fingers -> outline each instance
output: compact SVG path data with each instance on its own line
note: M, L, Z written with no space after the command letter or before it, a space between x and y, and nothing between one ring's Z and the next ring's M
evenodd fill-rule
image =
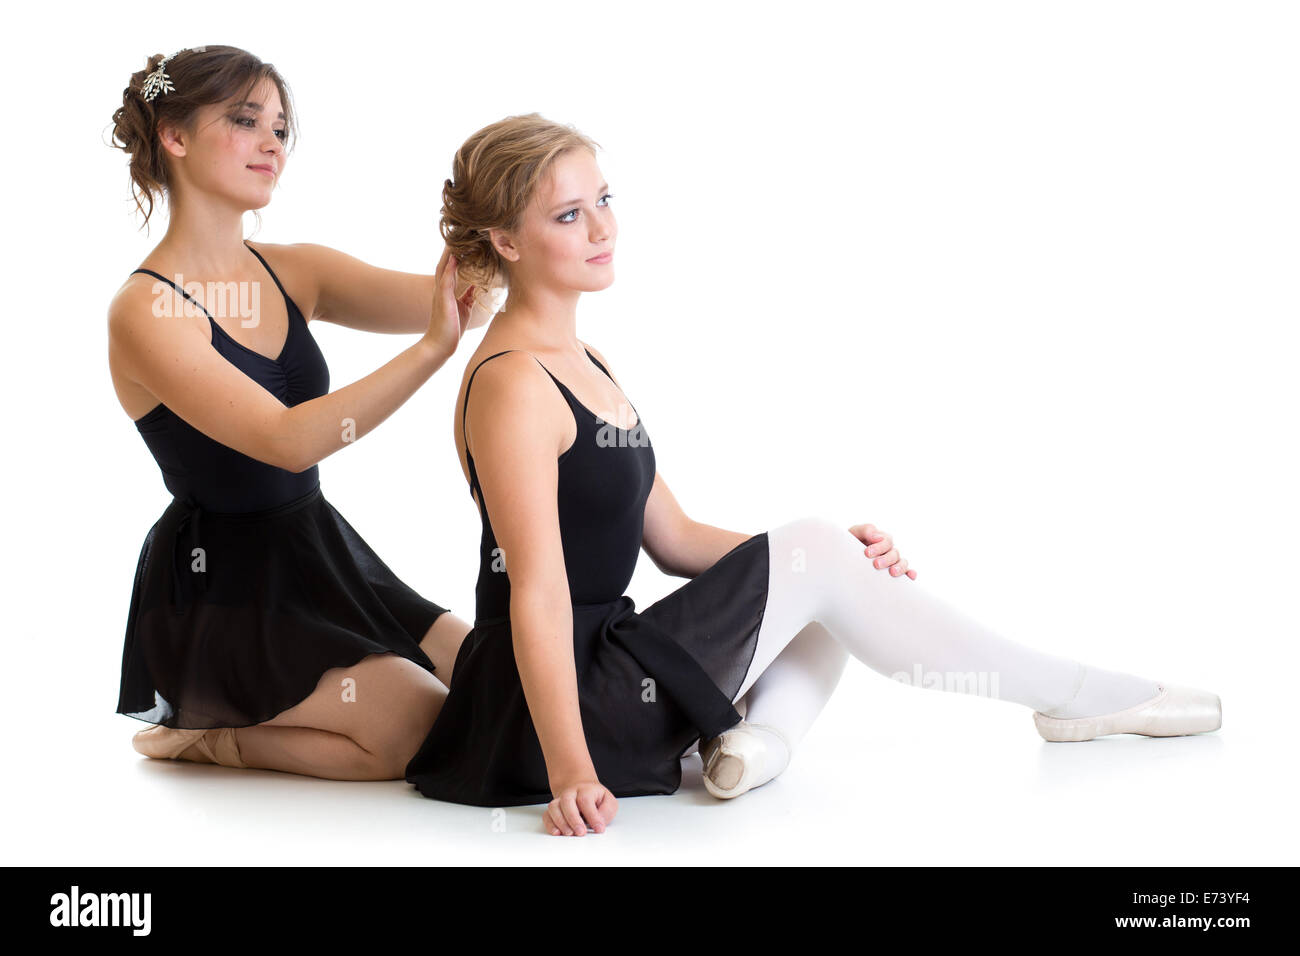
M450 285L453 291L452 296L454 300L454 287L457 269L459 263L457 258L451 254L449 246L445 245L435 270L435 282L441 288Z
M878 534L877 530L873 524L861 524L850 527L849 530L852 534L865 544L874 539L874 536Z
M560 807L570 831L569 835L585 835L587 829L577 805L576 798L576 791L571 790L565 792L560 798Z
M557 797L549 804L546 815L547 821L553 835L573 836L574 832L566 817L562 807L563 797Z
M543 823L548 832L554 835L563 835L558 821L553 818L552 810L556 806L553 800L545 812L543 818Z
M867 556L874 557L889 553L893 548L893 544L891 536L882 532L878 532L875 540L866 548L865 553ZM877 568L885 565L877 564Z
M597 802L603 814L603 823L607 825L612 822L617 812L617 799L606 789Z
M543 816L543 825L550 835L582 836L589 832L603 833L617 812L617 801L610 792L602 787L588 788L580 787L563 793L549 804Z
M582 791L578 794L576 802L583 818L595 832L600 833L604 831L605 825L603 815L597 807L597 800L591 791Z
M864 555L873 557L873 566L878 569L889 569L891 576L898 577L905 575L915 581L918 573L908 568L908 562L902 558L893 544L892 537L887 533L881 531L870 524L852 526L849 531L869 546L864 549Z

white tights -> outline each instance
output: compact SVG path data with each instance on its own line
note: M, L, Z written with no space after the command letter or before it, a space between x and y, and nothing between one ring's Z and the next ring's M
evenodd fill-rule
M760 783L783 770L790 753L825 705L851 655L881 674L922 686L1013 701L1058 718L1091 716L1120 710L1154 697L1159 690L1155 681L1046 654L1004 638L943 601L918 582L877 568L864 551L865 545L846 528L820 517L799 519L769 531L769 581L767 603L751 665L736 698L746 697L745 722L775 729L777 737L762 731L772 757Z

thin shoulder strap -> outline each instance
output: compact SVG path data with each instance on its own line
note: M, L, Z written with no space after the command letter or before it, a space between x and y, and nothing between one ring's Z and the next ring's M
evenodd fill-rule
M584 346L584 350L590 359L613 381L613 377L598 359Z
M152 270L139 267L130 274L141 273L147 274L170 284L182 295L203 310L206 315L215 322L204 306L187 293L173 281ZM289 301L288 295L280 281L263 256L245 242L245 247L257 257L270 275L284 298Z
M470 388L478 370L487 362L501 355L520 350L514 349L507 349L489 356L481 361L473 370L466 385L466 389L462 407L462 438L466 451L467 459L470 458L466 432L466 421ZM532 356L537 363L552 379L563 394L566 390L562 383L534 356ZM472 460L469 467L473 468Z
M171 285L178 292L201 309L211 320L215 322L204 306L186 292L172 280L152 270L142 268L138 268L130 274L141 273L150 275L158 279Z
M286 300L289 298L277 275L271 268L263 256L245 242L244 246L258 258L271 276L277 287Z
M488 361L513 350L505 350L487 357L480 362L473 370L466 385L466 389L462 407L462 439L466 450L467 458L469 455L468 445L466 431L466 421L469 395L473 380L476 375L478 370Z

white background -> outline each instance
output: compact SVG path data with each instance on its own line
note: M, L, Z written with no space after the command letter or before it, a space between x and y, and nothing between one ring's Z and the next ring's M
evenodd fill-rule
M1296 544L1297 95L1300 22L1289 3L1118 2L495 4L207 4L43 6L2 40L11 119L6 147L5 522L4 846L12 863L705 862L1252 864L1295 863ZM927 587L1009 636L1057 654L1219 693L1225 722L1216 735L1163 740L1124 735L1073 746L1044 743L1021 705L901 686L854 662L784 777L726 804L704 793L694 757L677 795L625 799L609 832L573 841L542 837L539 807L510 809L499 833L488 810L427 801L402 781L358 784L144 759L128 743L139 722L114 713L128 600L141 540L169 501L158 471L109 384L105 324L108 300L166 230L161 208L147 237L129 201L125 155L106 144L123 87L150 55L208 43L234 43L277 65L293 91L303 134L254 241L324 243L383 267L431 273L439 255L438 200L454 149L475 130L506 115L537 110L596 138L620 224L616 284L581 302L578 334L604 352L648 426L662 473L692 518L751 533L812 513L886 528ZM321 464L324 494L411 586L470 620L479 525L452 447L452 401L478 330L442 370L380 429ZM365 376L414 340L313 324L337 388ZM629 591L641 609L680 584L643 561Z

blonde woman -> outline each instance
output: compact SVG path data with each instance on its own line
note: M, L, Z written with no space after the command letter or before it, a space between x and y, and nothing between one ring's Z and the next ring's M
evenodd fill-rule
M1131 732L1159 736L1205 732L1221 725L1217 696L1040 653L994 634L925 591L886 536L867 524L847 528L819 517L802 518L751 536L689 519L657 469L650 431L601 352L576 337L580 296L607 288L614 279L617 225L594 141L571 128L531 114L506 118L477 132L458 151L444 193L442 232L467 278L483 289L505 287L507 298L468 365L455 416L457 450L482 521L474 628L460 647L447 700L429 735L407 769L407 779L428 797L485 806L545 803L544 826L552 835L580 835L609 825L621 796L673 792L680 784L680 758L699 743L711 794L732 798L776 776L832 689L848 654L885 675L911 671L996 674L996 697L1032 707L1038 732L1050 740L1080 740L1106 733ZM641 613L624 592L642 547L662 570L691 580ZM748 711L743 723L734 705L744 699Z
M236 47L208 46L150 58L147 68L133 75L114 118L114 142L129 155L136 200L147 223L157 195L168 199L168 232L116 293L108 310L109 363L118 400L155 459L173 500L148 532L140 552L126 628L118 711L154 725L135 734L134 747L149 757L278 770L332 779L398 779L439 712L467 624L403 583L322 495L317 462L368 434L405 402L454 352L467 322L470 291L456 301L454 263L445 251L433 277L376 269L324 246L254 244L242 238L242 214L266 206L284 172L295 124L287 86L273 66ZM309 325L320 320L379 333L421 333L421 337L372 374L335 391Z

